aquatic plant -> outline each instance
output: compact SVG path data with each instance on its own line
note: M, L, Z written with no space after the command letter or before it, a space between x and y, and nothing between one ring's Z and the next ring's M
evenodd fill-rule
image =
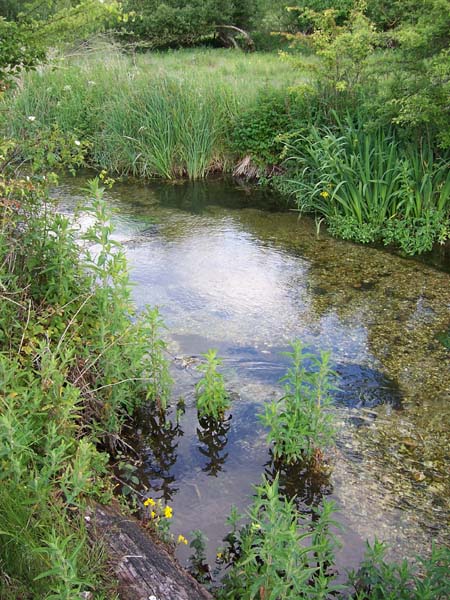
M219 598L239 598L243 600L253 600L257 598L284 600L297 600L301 598L325 598L335 590L334 576L329 570L329 566L333 564L336 541L331 531L333 503L324 501L323 508L318 511L312 534L309 521L297 511L293 500L287 500L279 494L277 479L271 484L265 480L255 488L255 497L245 516L247 524L238 527L242 518L233 510L229 523L233 529L226 539L226 545L218 554L218 562L228 566L228 570L223 580L223 586L219 591Z
M418 558L418 564L415 568L405 560L400 563L388 563L385 558L387 546L376 539L373 544L367 543L365 556L359 568L349 573L348 587L352 597L356 600L384 600L388 598L394 598L398 600L443 600L448 597L448 593L450 589L450 548L433 546L430 558Z
M266 404L264 413L260 417L264 425L269 427L268 442L273 445L273 456L275 460L281 460L289 464L319 456L320 450L331 443L335 434L333 419L329 409L332 400L330 394L334 373L330 366L330 354L322 351L319 357L308 350L301 341L297 340L292 344L292 351L285 354L290 357L292 364L281 381L285 384L283 397Z
M314 126L295 141L286 143L287 158L286 165L292 172L280 180L281 188L294 194L300 212L312 212L321 215L326 219L331 232L343 238L363 243L381 240L385 243L396 243L409 255L431 250L434 243L445 241L450 234L449 222L450 202L450 173L448 161L437 158L430 148L422 147L403 146L392 128L366 131L362 119L348 117L342 121L335 115L337 125L333 127Z
M198 369L204 376L196 383L196 402L199 418L207 417L211 417L216 420L223 419L225 412L230 407L230 398L225 386L223 375L218 372L218 367L222 364L222 360L218 358L216 350L210 349L204 354L205 362L198 365Z

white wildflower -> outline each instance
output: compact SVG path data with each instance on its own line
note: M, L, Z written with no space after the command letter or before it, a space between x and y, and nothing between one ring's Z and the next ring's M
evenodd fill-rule
M76 146L80 146L81 144L82 143L78 140L75 140L74 142Z
M28 115L28 120L31 122L35 121L36 117L31 115L29 117Z

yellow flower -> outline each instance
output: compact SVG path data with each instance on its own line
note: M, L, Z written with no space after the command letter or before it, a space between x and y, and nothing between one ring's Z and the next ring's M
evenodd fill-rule
M180 534L177 539L177 543L179 544L182 543L186 545L187 545L188 541L187 540L184 536Z
M216 557L218 560L222 559L223 555L223 553L222 552L218 552L216 555Z
M168 519L170 519L171 518L173 514L173 510L170 506L166 506L164 509L164 516Z
M150 517L154 519L157 515L155 511L151 511L150 516L152 516Z
M329 193L327 191L323 191L319 194L324 198L325 198L325 199L329 197Z
M147 498L143 503L145 507L152 506L156 505L155 504L155 501L151 498Z

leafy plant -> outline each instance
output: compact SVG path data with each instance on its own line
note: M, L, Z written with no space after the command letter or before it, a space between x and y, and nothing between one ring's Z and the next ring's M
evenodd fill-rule
M192 539L189 545L193 552L189 559L190 566L189 571L199 582L204 584L209 582L211 578L209 567L206 558L206 545L208 540L201 530L193 530L191 534Z
M232 534L226 538L227 546L219 554L219 560L229 564L229 570L223 581L223 588L219 593L220 598L239 598L243 600L250 600L263 598L269 600L297 600L301 598L326 598L335 588L329 567L334 561L335 540L329 529L333 522L331 516L333 504L325 501L323 510L318 512L315 533L311 534L308 521L297 512L293 500L288 500L280 496L278 489L278 478L271 484L266 481L256 487L255 498L247 514L248 524L237 529L238 515L232 514L231 523L233 527Z
M332 388L331 378L334 374L329 363L330 355L326 352L321 353L320 358L308 351L298 339L292 345L292 351L286 354L292 359L292 365L288 370L286 375L281 381L285 383L285 392L282 398L267 404L264 412L260 417L265 426L269 427L268 441L273 445L273 453L275 460L281 459L288 464L298 462L305 458L312 459L318 450L330 444L334 436L334 429L332 417L328 410L331 404L330 392Z
M200 418L207 417L211 417L217 420L223 419L225 412L230 407L230 400L229 395L225 387L223 375L218 372L217 368L221 365L222 361L217 355L217 351L211 349L204 354L205 362L198 366L198 370L203 373L203 377L196 383L196 401L198 414Z
M355 592L351 596L357 600L384 600L392 598L398 600L443 600L447 597L450 586L450 549L443 547L439 548L434 545L430 558L426 559L420 559L419 569L415 569L405 560L401 563L389 563L385 561L386 546L375 539L373 546L368 543L364 560L358 570L349 573L349 582Z
M308 133L300 135L296 141L286 143L286 149L291 153L286 163L292 174L283 178L280 185L294 194L300 211L317 213L324 216L332 233L344 238L363 243L376 241L395 242L407 253L414 254L430 250L434 243L446 241L448 234L448 217L450 209L450 172L448 168L448 161L436 158L434 153L428 148L403 147L393 131L384 129L366 130L362 119L355 120L349 116L342 122L336 115L337 123L335 127L312 127Z

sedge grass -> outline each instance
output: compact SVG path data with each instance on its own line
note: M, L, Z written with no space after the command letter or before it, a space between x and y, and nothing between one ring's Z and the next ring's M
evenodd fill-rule
M26 75L15 92L6 98L3 105L3 128L8 135L17 139L31 139L36 131L46 131L55 126L64 134L77 134L82 141L88 141L90 149L89 162L94 166L116 173L147 177L158 176L168 179L186 174L191 179L204 178L211 171L227 165L226 130L227 124L254 101L263 87L284 87L295 84L298 77L292 69L273 54L245 54L239 51L199 50L149 53L132 57L124 55L113 48L102 48L96 53L79 55Z

